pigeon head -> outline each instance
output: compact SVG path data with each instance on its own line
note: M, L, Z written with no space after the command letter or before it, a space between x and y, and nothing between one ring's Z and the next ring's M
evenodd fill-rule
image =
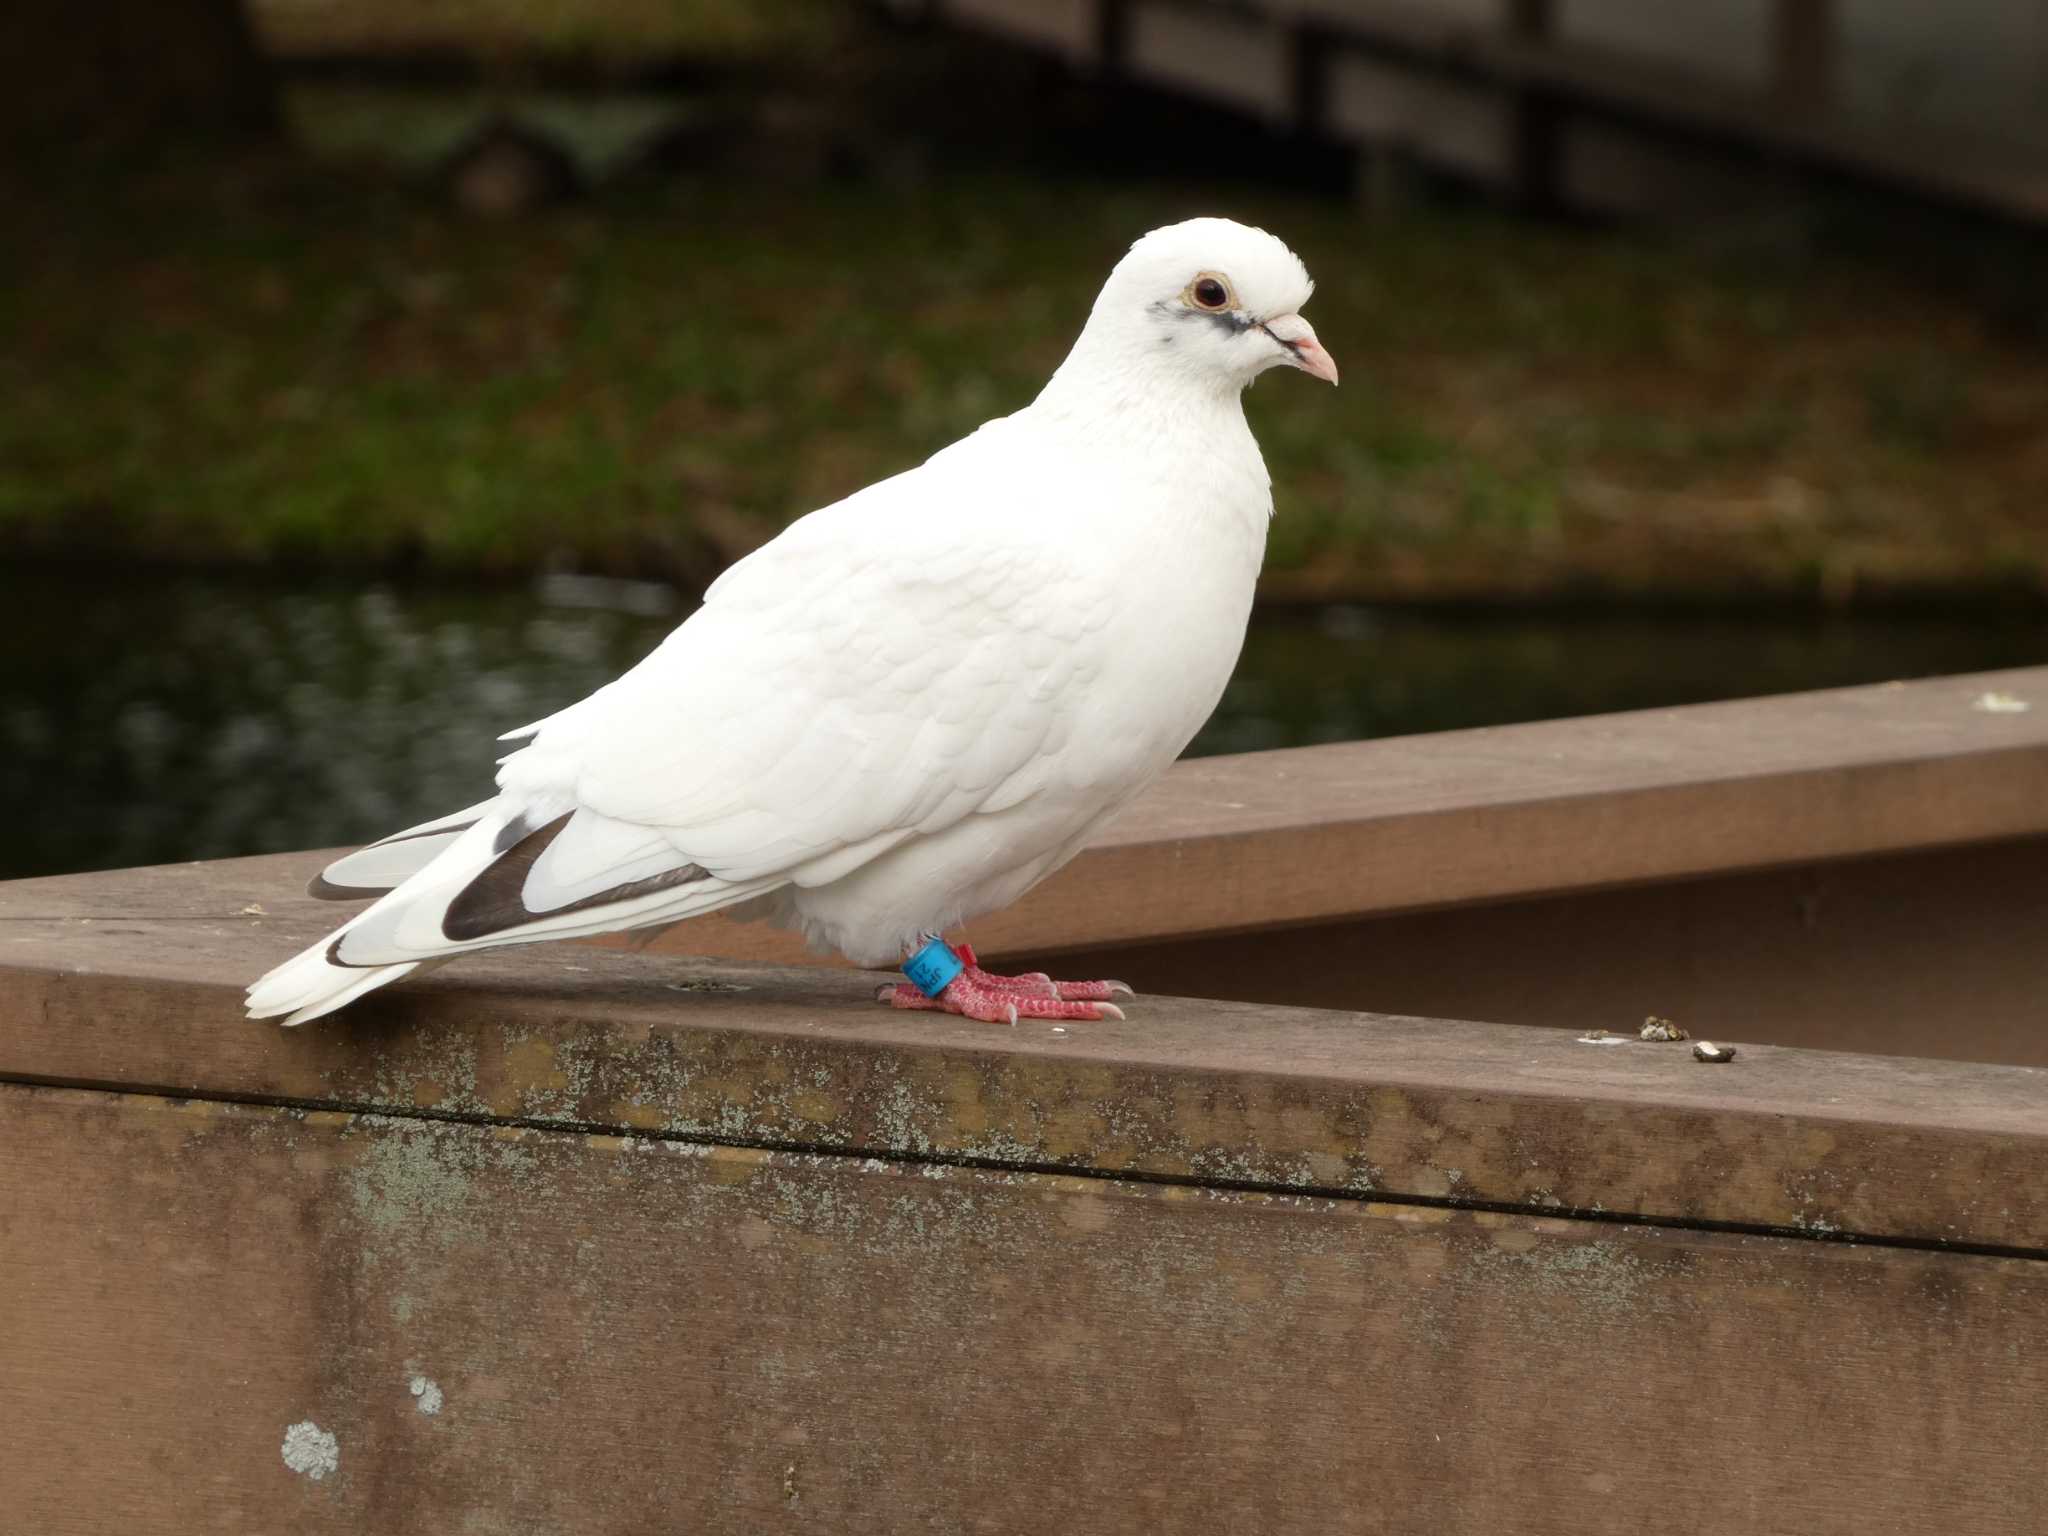
M1240 389L1269 368L1288 364L1335 385L1337 366L1300 312L1315 286L1301 261L1283 242L1262 230L1212 216L1156 229L1137 240L1113 271L1092 312L1084 340L1146 354L1153 366L1231 389Z

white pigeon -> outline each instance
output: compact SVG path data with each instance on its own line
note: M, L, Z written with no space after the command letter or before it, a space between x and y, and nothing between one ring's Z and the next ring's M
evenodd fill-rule
M1206 217L1149 232L1114 267L1072 351L1031 406L987 424L918 466L810 514L722 574L698 610L639 665L577 704L505 737L525 742L502 762L494 798L387 838L328 866L313 893L375 902L249 989L250 1015L303 1024L432 962L488 947L667 926L719 908L772 919L864 966L902 965L911 982L881 988L879 1000L992 1021L1117 1017L1122 984L991 975L942 933L1015 899L1061 866L1180 753L1215 706L1241 649L1272 509L1269 477L1240 405L1245 385L1283 363L1335 384L1337 368L1299 312L1313 288L1300 259L1269 233Z

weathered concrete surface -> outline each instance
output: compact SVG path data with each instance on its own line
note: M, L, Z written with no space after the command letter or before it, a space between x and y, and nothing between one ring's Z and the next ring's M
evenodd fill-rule
M1371 1015L1141 997L1125 1023L1005 1029L875 1007L869 977L842 971L777 969L556 946L477 957L298 1031L243 1019L239 984L325 930L334 908L200 865L0 886L0 1077L574 1126L725 1142L1585 1212L2048 1251L2048 1071L1744 1047L1730 1067L1703 1067L1681 1046L1585 1046L1566 1033ZM91 893L91 917L50 910L53 888Z
M2048 1263L1874 1247L738 1148L665 1140L0 1085L0 1507L19 1530L558 1532L1248 1531L1636 1533L1676 1512L1697 1533L2037 1532L2048 1522L2037 1451L2048 1431L2048 1355L2035 1347L2048 1298Z

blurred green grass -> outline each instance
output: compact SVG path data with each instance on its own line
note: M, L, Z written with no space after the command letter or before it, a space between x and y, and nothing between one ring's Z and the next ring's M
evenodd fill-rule
M1289 376L1263 380L1248 405L1277 482L1268 590L1307 597L1520 598L1595 593L1839 599L1870 590L2048 589L2048 378L2039 344L2005 337L1967 302L1847 257L1539 226L1472 211L1369 221L1348 205L1241 186L1202 189L997 174L786 184L630 177L592 199L505 222L469 219L387 179L304 165L75 191L0 250L0 551L502 574L559 564L695 581L796 515L914 462L991 416L1025 405L1064 352L1109 264L1146 227L1201 211L1264 222L1296 245L1320 283L1309 313L1345 370L1341 391Z
M513 64L545 54L628 68L649 59L685 58L701 65L755 65L825 57L860 30L860 11L843 0L432 0L352 0L346 5L310 0L248 0L249 14L266 49L277 55L355 54L410 58L436 50Z

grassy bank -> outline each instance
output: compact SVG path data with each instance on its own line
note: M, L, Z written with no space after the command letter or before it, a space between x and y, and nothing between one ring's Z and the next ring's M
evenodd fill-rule
M296 165L57 198L0 251L0 552L511 573L550 563L694 580L794 516L918 459L988 417L1023 405L1062 354L1107 266L1138 231L1199 210L1263 221L1296 244L1321 283L1310 314L1345 369L1340 392L1287 376L1262 383L1249 404L1276 478L1272 590L1385 597L1538 597L1573 592L1841 597L1897 589L2048 588L2048 373L2039 344L2003 339L1973 307L1864 263L1751 243L1676 243L1442 212L1371 224L1343 204L1261 192L983 176L778 185L650 178L514 222L471 221L381 180Z

